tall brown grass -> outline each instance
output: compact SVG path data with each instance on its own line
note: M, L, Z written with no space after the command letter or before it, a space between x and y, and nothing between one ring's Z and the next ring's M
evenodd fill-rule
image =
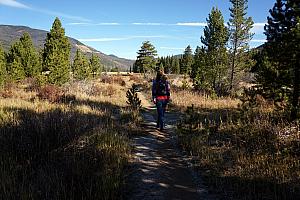
M126 103L126 88L117 84L104 84L97 81L72 83L61 88L55 88L49 85L47 89L26 90L32 86L22 83L10 89L11 95L0 98L0 199L118 199L121 195L121 190L124 180L124 170L130 156L130 150L128 132L119 121L121 111ZM91 93L93 87L102 87L104 92L96 93ZM63 93L64 100L60 101L55 99Z
M177 106L187 108L184 119L179 123L177 132L179 141L182 147L194 157L194 167L204 176L207 183L212 186L214 191L218 191L223 198L229 199L297 199L300 195L300 127L298 122L290 123L285 118L270 109L273 106L263 106L256 109L247 108L245 111L242 106L239 106L239 100L227 98L212 98L188 91L179 91L173 98L173 103ZM195 105L192 107L187 105Z

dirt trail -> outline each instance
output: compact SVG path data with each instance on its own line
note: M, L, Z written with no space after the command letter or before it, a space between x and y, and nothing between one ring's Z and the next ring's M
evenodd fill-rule
M186 199L190 200L197 199L217 199L208 195L207 191L201 182L201 179L194 174L189 164L187 157L183 156L177 147L176 139L174 131L174 126L178 117L175 113L166 113L166 131L162 132L155 129L156 125L154 116L155 112L155 108L148 102L145 107L145 111L143 115L145 123L144 126L146 135L133 138L135 150L135 156L132 174L129 176L128 181L131 186L128 192L126 199L135 200L158 200L162 199L171 200L175 200ZM143 98L143 102L147 102L145 98Z

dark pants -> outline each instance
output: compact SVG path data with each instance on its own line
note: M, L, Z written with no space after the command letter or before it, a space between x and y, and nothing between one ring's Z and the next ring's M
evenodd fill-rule
M164 116L166 109L167 104L167 100L158 100L156 104L157 110L157 128L163 129L164 127Z

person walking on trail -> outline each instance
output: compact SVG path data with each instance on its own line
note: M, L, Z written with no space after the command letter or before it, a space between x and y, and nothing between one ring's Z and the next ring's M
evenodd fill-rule
M164 115L168 104L170 100L170 85L165 74L164 75L163 71L158 71L157 74L156 79L153 80L152 89L152 98L155 105L156 103L157 113L157 128L158 128L162 131L164 128Z

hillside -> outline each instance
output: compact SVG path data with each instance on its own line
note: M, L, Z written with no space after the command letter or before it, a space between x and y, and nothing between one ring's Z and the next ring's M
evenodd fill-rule
M22 36L24 32L28 32L31 36L34 44L37 49L42 49L46 37L47 31L42 30L34 29L24 26L1 25L0 26L0 41L2 44L3 48L7 51L12 43L17 40ZM73 58L77 49L79 49L85 53L89 56L92 53L98 54L100 56L102 64L107 68L119 67L120 71L124 71L128 70L134 61L128 59L120 58L114 55L107 55L95 49L88 46L73 38L68 37L71 45L71 54L72 58Z

